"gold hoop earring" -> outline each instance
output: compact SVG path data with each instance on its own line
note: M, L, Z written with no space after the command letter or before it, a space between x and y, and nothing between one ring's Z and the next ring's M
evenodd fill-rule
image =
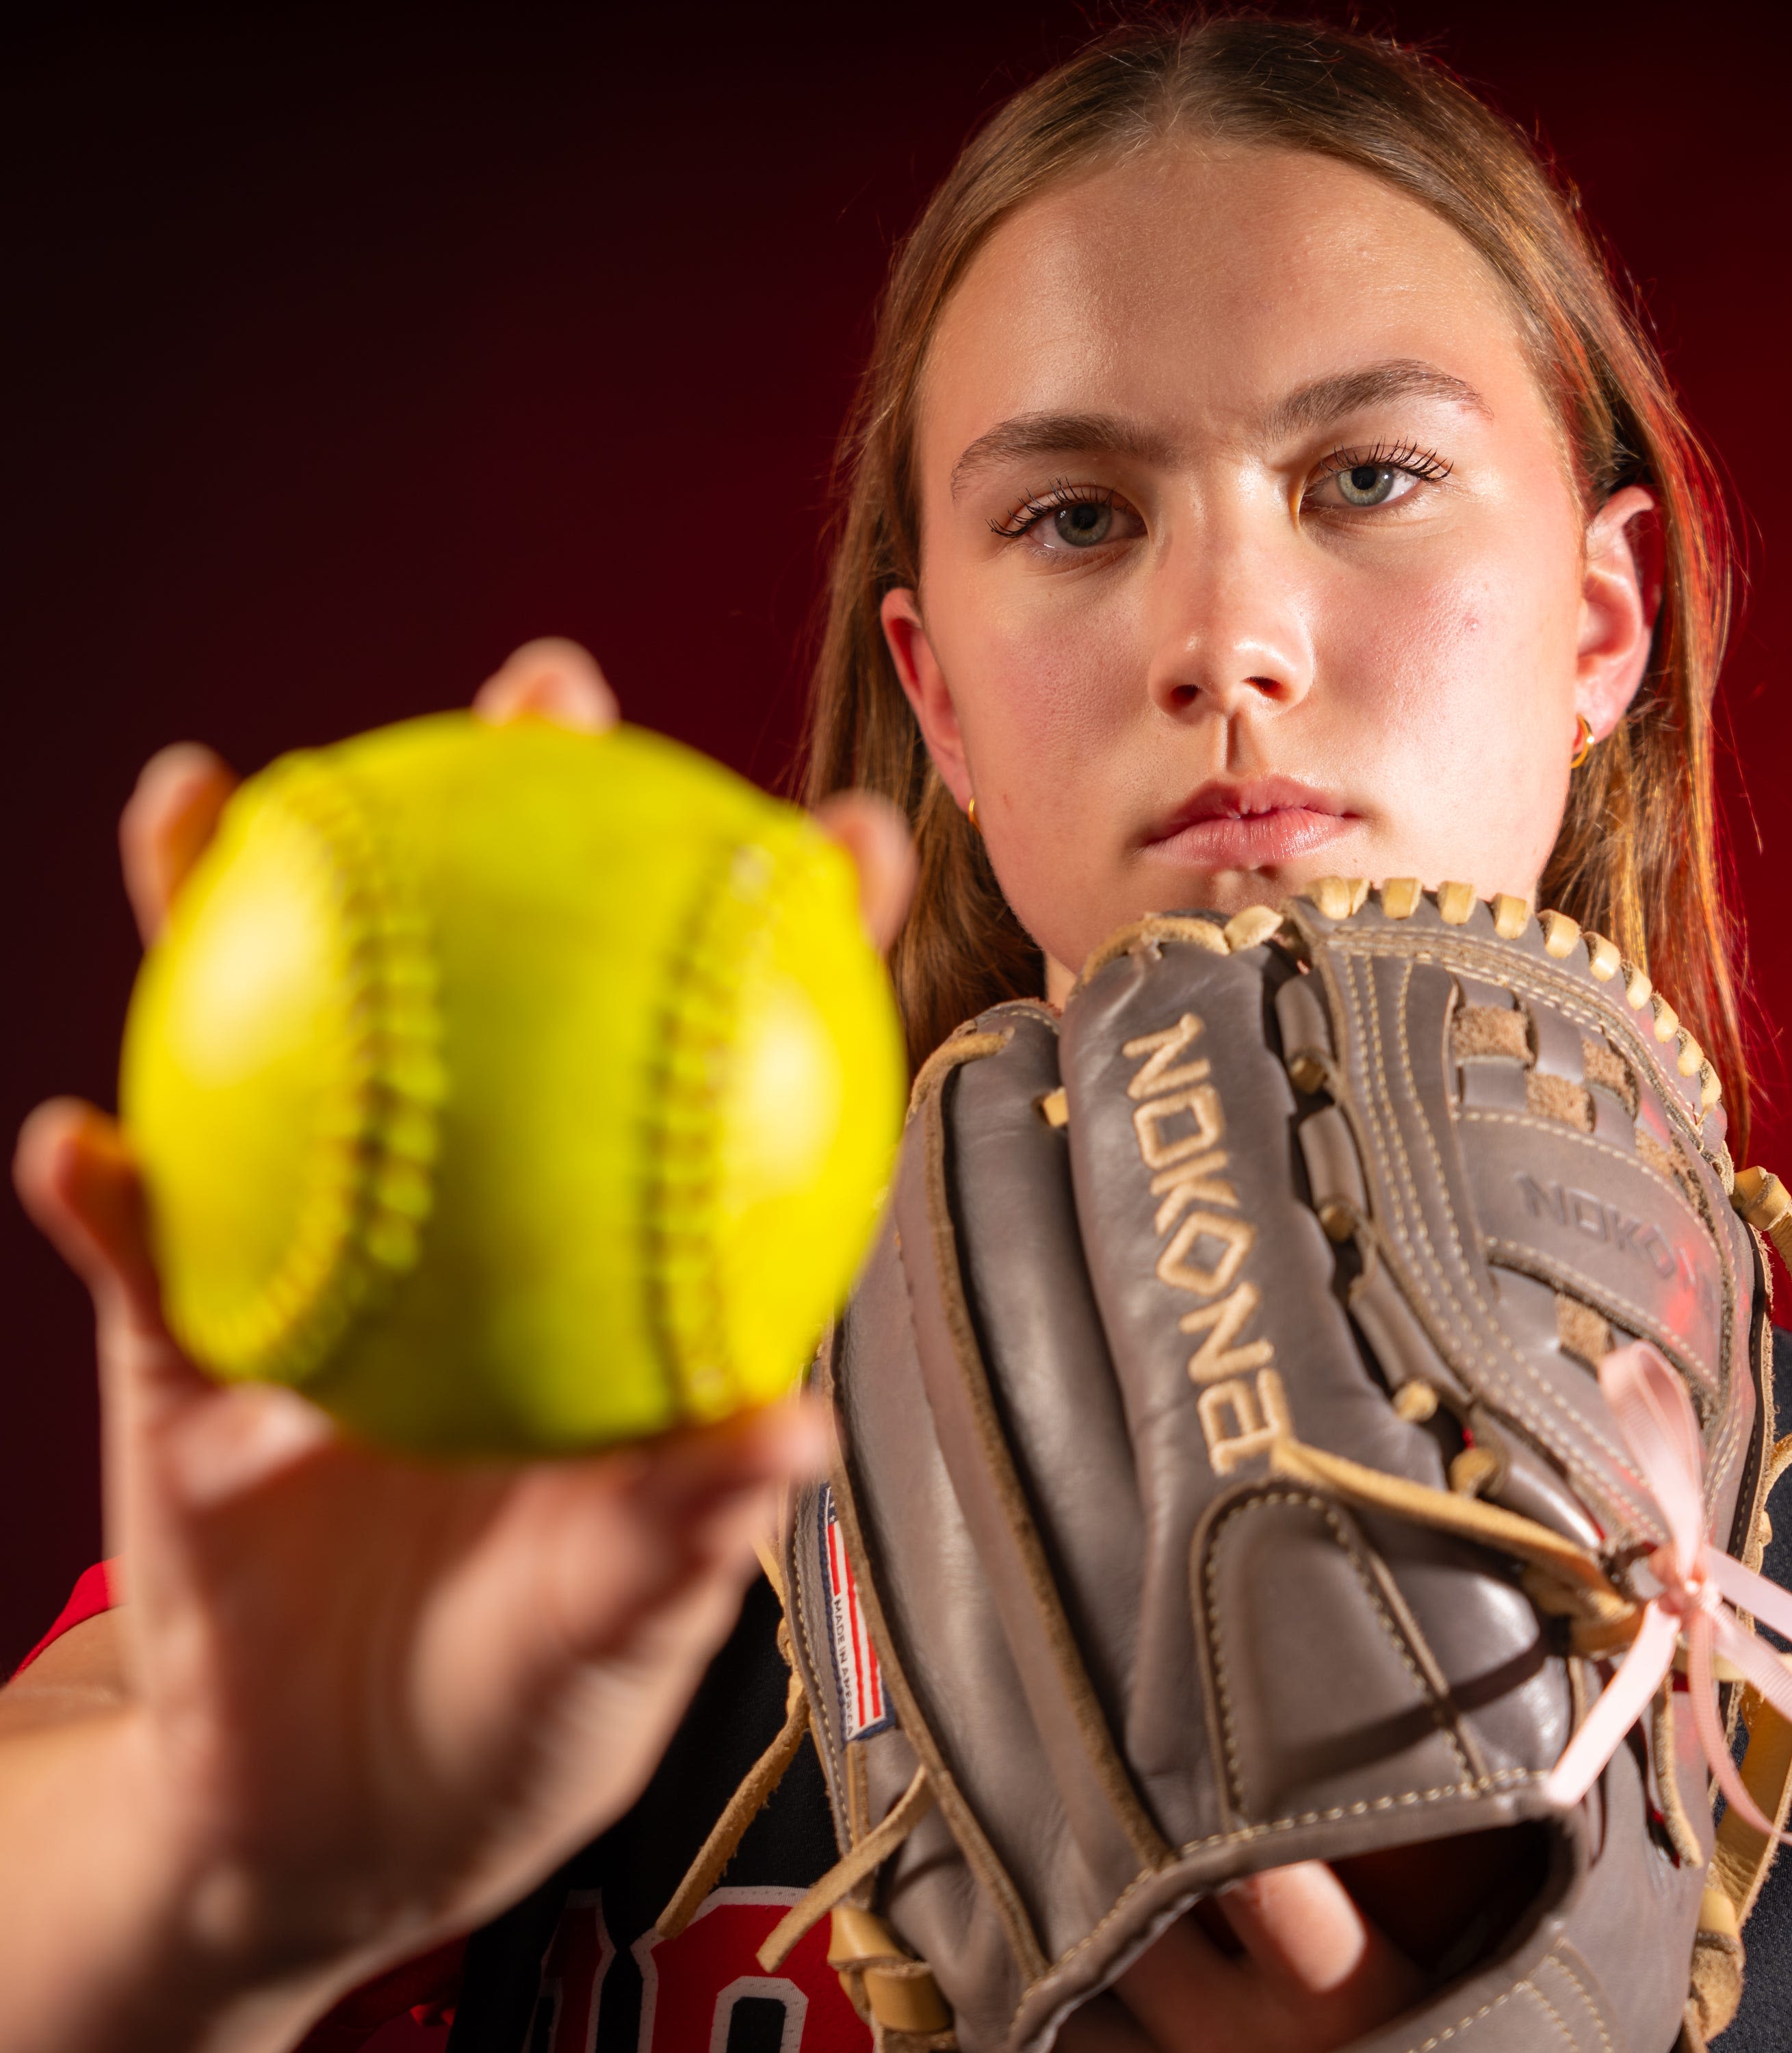
M974 795L967 801L967 817L972 829L981 837L982 831L978 817L976 801Z
M1577 714L1575 742L1570 763L1570 771L1577 771L1586 762L1594 745L1590 725L1584 716Z

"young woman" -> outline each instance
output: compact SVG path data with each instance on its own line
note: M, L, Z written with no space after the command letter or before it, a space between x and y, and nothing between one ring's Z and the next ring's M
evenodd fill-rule
M1116 33L1013 100L967 149L898 258L851 430L809 788L861 859L869 924L887 941L917 1060L963 1017L1003 996L1061 994L1092 946L1147 910L1269 903L1319 873L1453 878L1559 905L1645 964L1719 1066L1739 1153L1748 1102L1714 858L1710 708L1724 631L1727 556L1716 496L1656 359L1578 222L1518 137L1433 66L1383 44L1249 19ZM694 1922L663 1940L653 1920L783 1706L770 1591L747 1583L767 1486L817 1465L823 1431L802 1407L602 1459L472 1474L415 1470L343 1443L296 1397L206 1384L163 1329L129 1162L100 1113L62 1104L36 1114L20 1143L21 1189L96 1295L106 1392L108 1523L122 1601L66 1631L0 1699L0 2049L287 2048L369 1976L386 1978L317 2031L342 2048L432 1994L457 2003L454 2047L865 2046L814 1941L773 1982L750 1965L768 1925L833 1856L818 1776L801 1763ZM1366 1909L1324 1868L1276 1870L1224 1898L1222 1926L1183 1919L1120 1980L1118 2010L1063 2039L1189 2053L1340 2047L1405 2007L1480 1879L1449 1843L1395 1864ZM215 758L185 749L151 764L123 826L127 881L151 934L229 787ZM614 706L588 658L550 643L525 650L482 693L482 710L603 723ZM913 830L919 877L905 924L908 854L884 805L892 800Z

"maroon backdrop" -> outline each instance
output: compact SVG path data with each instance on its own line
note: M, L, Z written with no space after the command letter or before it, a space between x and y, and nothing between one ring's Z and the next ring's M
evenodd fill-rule
M6 349L4 869L10 943L0 1126L57 1090L110 1101L116 1038L136 952L116 873L112 823L139 761L163 740L199 735L250 767L280 750L461 699L516 642L545 631L574 634L600 652L632 714L774 781L799 719L798 646L813 591L824 473L888 246L980 110L1078 34L1084 10L1014 0L1006 6L770 12L680 6L614 23L602 10L410 8L167 16L154 29L65 6L12 37L0 84L10 315ZM1787 717L1777 686L1792 643L1792 437L1784 427L1792 174L1780 80L1792 42L1770 10L1528 0L1452 6L1394 3L1366 18L1425 38L1553 145L1641 281L1676 375L1750 514L1754 597L1727 677L1731 817L1763 1021L1792 999L1792 929L1771 862ZM83 1297L8 1196L0 1204L5 1422L0 1457L0 1663L22 1651L99 1545L90 1324ZM1757 1154L1792 1162L1792 1117L1769 1106Z

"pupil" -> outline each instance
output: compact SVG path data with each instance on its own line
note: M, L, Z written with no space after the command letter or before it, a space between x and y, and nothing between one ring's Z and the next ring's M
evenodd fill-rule
M1349 480L1354 489L1361 493L1367 495L1373 491L1379 481L1380 473L1377 467L1360 465L1353 469Z
M1112 526L1112 508L1104 504L1083 501L1059 509L1055 516L1055 526L1061 540L1085 547L1104 540Z

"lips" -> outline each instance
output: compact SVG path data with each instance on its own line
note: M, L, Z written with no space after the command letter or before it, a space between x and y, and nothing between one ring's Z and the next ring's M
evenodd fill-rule
M1295 779L1273 776L1238 781L1210 780L1146 830L1140 844L1152 854L1189 867L1209 869L1273 868L1316 849L1347 831L1359 818L1340 799Z

